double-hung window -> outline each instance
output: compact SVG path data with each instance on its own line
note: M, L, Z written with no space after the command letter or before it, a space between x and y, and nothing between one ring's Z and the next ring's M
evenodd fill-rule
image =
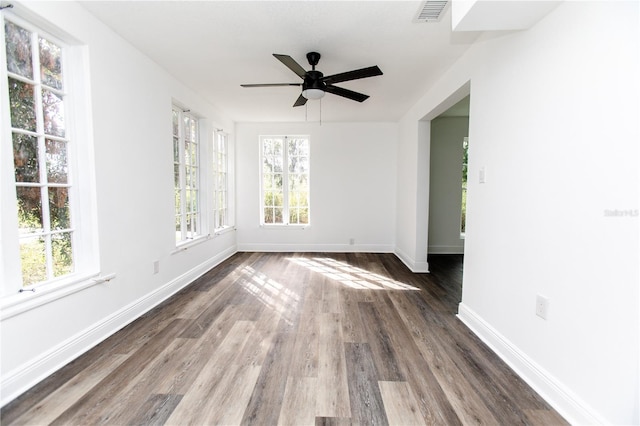
M310 216L309 187L310 144L308 136L260 136L261 165L261 219L263 225L308 225Z
M216 132L214 136L213 163L214 182L213 187L213 213L214 229L217 230L224 228L230 225L229 210L229 169L228 134L221 132Z
M201 210L200 167L200 144L198 119L193 115L174 105L173 110L173 136L174 170L175 222L175 236L177 246L203 235Z
M2 65L5 88L2 93L6 98L2 100L2 142L12 147L3 146L3 154L13 152L11 165L4 156L1 168L12 168L15 185L14 194L9 194L3 185L2 198L16 203L17 219L17 233L6 232L18 236L14 246L8 243L6 234L2 239L4 255L20 260L20 273L5 270L4 276L12 280L20 275L23 288L60 279L73 273L76 269L76 230L75 226L78 200L73 181L77 178L71 160L74 141L70 136L70 119L66 113L67 100L65 58L65 45L53 37L19 19L10 19L5 16L3 20L4 60Z

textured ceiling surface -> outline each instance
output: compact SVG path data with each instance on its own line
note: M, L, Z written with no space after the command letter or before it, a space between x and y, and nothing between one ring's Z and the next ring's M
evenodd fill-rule
M415 23L414 19L421 5L420 1L123 1L88 1L81 3L86 9L146 55L237 122L266 121L284 122L317 121L321 115L323 121L396 121L421 97L433 82L461 56L473 40L474 33L451 33L450 7L446 8L442 19L436 23ZM336 84L345 88L370 95L369 99L361 103L328 94L320 101L309 101L306 107L291 107L302 89L295 87L241 88L242 83L299 83L301 79L273 57L272 53L289 54L305 69L310 69L305 56L308 51L316 51L323 55L316 69L327 75L378 65L385 75Z

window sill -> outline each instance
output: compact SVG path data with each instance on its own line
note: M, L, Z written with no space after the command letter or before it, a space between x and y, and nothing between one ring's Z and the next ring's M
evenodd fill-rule
M304 230L310 227L310 225L300 225L278 224L261 224L260 227L264 229L275 230L282 230L286 229L299 230Z
M226 234L233 231L236 231L236 227L234 226L228 226L220 228L219 228L214 231L214 236L218 236Z
M98 284L102 284L110 281L116 277L115 273L101 276L99 273L94 273L70 277L64 280L42 285L29 290L22 291L17 294L3 297L0 303L0 320L4 320L36 308Z
M206 234L208 235L203 235L187 241L181 243L170 253L171 255L185 251L190 248L194 246L198 245L211 239L211 234Z

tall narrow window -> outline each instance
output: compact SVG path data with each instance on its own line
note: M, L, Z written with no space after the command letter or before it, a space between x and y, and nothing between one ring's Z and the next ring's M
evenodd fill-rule
M202 235L201 224L202 224L200 208L200 149L198 123L196 117L174 106L173 111L173 133L175 205L175 227L176 243L181 244Z
M309 180L310 146L308 136L264 136L260 138L261 150L261 168L262 174L261 197L261 210L262 224L269 225L308 225L310 213L309 206Z
M466 229L466 210L467 188L467 182L468 160L468 149L469 141L467 136L463 140L463 150L462 173L462 189L461 212L461 223L460 228L461 236L464 236Z
M216 132L214 139L213 161L214 177L214 229L220 229L229 226L229 208L228 204L229 196L228 183L229 179L228 164L228 147L227 134L220 132Z
M65 71L63 67L64 46L38 30L27 25L23 26L5 19L4 24L4 37L6 49L6 76L8 80L9 114L3 114L2 121L10 122L15 182L15 202L17 202L19 247L23 287L58 279L74 272L74 234L73 219L72 174L69 168L69 156L71 141L68 137L69 120L65 113Z

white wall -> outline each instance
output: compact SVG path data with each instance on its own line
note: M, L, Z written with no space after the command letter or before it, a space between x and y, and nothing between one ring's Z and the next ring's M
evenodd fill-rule
M459 316L573 423L636 424L640 422L638 380L639 316L638 176L639 106L639 4L635 2L564 2L529 31L507 34L490 34L477 42L402 119L398 155L406 168L421 143L414 128L423 117L433 118L444 100L470 82L471 92L468 213L462 302ZM399 170L398 187L412 188L398 195L398 210L419 203L428 193L418 191L416 200L409 199L416 184L411 181L420 170ZM551 301L549 318L545 321L534 314L536 294L547 296ZM397 244L403 243L412 232L419 233L417 221L399 222ZM605 210L631 211L631 216L606 216ZM479 167L486 167L486 184L478 183Z
M430 167L429 186L430 184L428 239L428 254L460 254L464 252L464 240L460 237L461 214L463 147L463 139L468 136L469 117L440 117L431 121Z
M640 420L638 401L638 277L638 216L607 217L604 210L638 211L638 201L639 31L637 2L565 2L530 30L506 35L494 34L477 42L402 119L399 158L411 157L420 143L413 131L416 122L441 107L443 101L470 81L471 91L468 213L463 292L459 316L569 419L576 423L637 424ZM534 316L536 294L542 294L552 301L547 321ZM401 171L398 186L412 185L406 180L418 171ZM411 223L399 224L398 235L412 233ZM486 167L486 184L478 183L479 167ZM412 202L399 197L398 209ZM418 192L418 201L426 194Z
M116 278L108 283L94 286L19 314L4 318L0 324L2 336L1 356L2 402L6 402L131 320L214 265L235 252L235 233L231 232L175 254L174 231L173 178L171 127L171 103L176 99L204 117L205 136L210 137L214 126L233 130L233 123L227 120L215 109L109 30L77 4L68 2L17 4L22 9L62 29L87 47L89 60L87 70L91 84L91 99L99 237L100 269L102 274L116 273ZM153 275L154 260L160 261L160 274Z
M237 199L239 208L237 214L237 241L239 250L298 251L345 251L392 252L394 246L395 224L395 180L396 176L397 124L389 123L323 123L241 123L236 125L236 135ZM297 228L276 229L260 226L259 201L259 135L284 135L309 135L311 148L310 185L311 225L303 229ZM355 244L349 244L352 237Z

